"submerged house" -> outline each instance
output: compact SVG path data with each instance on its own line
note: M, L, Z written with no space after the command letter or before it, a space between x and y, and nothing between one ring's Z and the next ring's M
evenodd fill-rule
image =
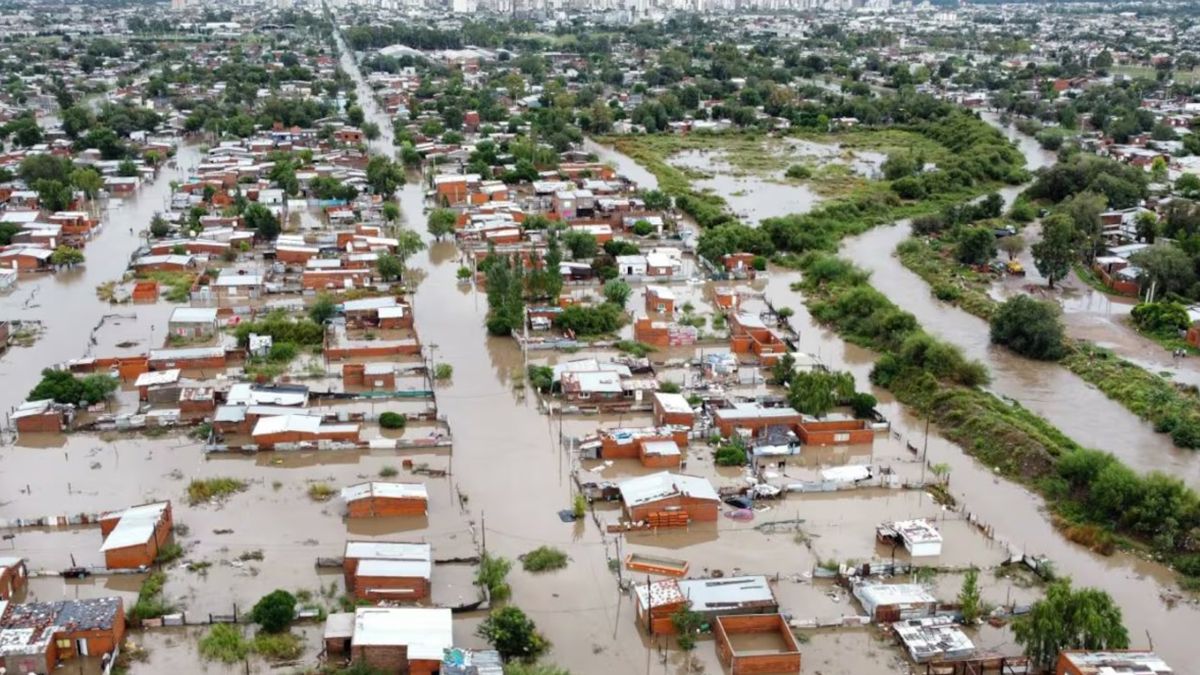
M778 603L765 575L737 577L689 579L673 579L635 584L634 591L638 622L652 635L676 633L670 616L689 603L691 610L701 614L711 622L720 616L773 613L778 611Z
M101 516L100 529L104 539L100 550L104 553L106 566L110 569L137 569L151 565L171 533L173 525L171 505L169 501L144 504Z
M347 515L351 518L405 516L421 516L426 514L428 509L428 493L425 484L372 481L349 486L342 489L341 496L347 507Z
M333 659L341 657L344 661L389 673L406 673L410 675L431 675L438 673L446 650L453 646L452 616L449 608L360 607L353 613L331 613L326 620L324 636L326 653Z
M429 598L432 567L432 552L430 544L415 543L369 541L347 541L343 561L343 569L347 591L359 600L415 603Z
M98 598L17 604L0 601L0 672L17 673L51 673L62 663L83 656L102 656L112 654L123 640L126 630L126 623L122 600L117 597Z
M685 526L691 522L712 522L717 520L720 502L719 496L709 481L704 478L663 471L622 481L618 487L626 520L636 523L645 523L652 527Z

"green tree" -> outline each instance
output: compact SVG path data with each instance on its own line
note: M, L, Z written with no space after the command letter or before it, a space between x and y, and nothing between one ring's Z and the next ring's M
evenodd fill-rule
M647 210L656 211L663 211L671 208L671 197L667 194L659 190L645 190L641 192L640 196Z
M366 170L366 179L375 194L380 195L387 199L391 197L399 186L405 183L404 170L402 166L383 156L375 156L369 160Z
M287 629L295 618L296 598L287 591L278 589L261 598L255 605L250 614L251 620L261 626L265 632L277 633Z
M1153 244L1158 235L1160 228L1160 224L1157 215L1149 211L1144 211L1139 213L1136 219L1136 226L1137 238L1144 243Z
M981 265L990 261L996 256L996 239L994 233L987 227L974 227L965 231L960 237L956 247L956 257L962 263L968 265Z
M624 308L632 292L630 285L627 282L617 279L607 281L603 286L603 293L606 300L618 306Z
M167 236L171 230L171 226L161 214L156 212L152 218L149 227L151 235L156 238L162 238Z
M139 171L137 166L131 159L125 159L118 164L117 171L118 175L122 177L135 177L139 175Z
M1049 288L1053 288L1055 281L1063 279L1069 273L1071 264L1076 259L1076 237L1073 225L1069 219L1060 215L1048 217L1043 223L1042 238L1030 248L1037 269L1047 280Z
M38 195L39 203L43 209L50 211L62 211L68 209L72 200L72 191L70 187L62 182L52 179L42 179L32 184Z
M549 649L550 645L549 641L537 631L535 623L518 607L509 605L493 611L478 627L476 634L484 639L496 649L505 661L517 660L527 662L533 662Z
M1052 668L1060 652L1067 649L1103 650L1110 649L1127 649L1129 645L1128 634L1123 622L1121 610L1106 592L1092 588L1072 589L1070 580L1064 578L1053 582L1048 586L1045 597L1033 604L1029 613L1017 619L1012 626L1016 642L1021 645L1035 667L1047 670Z
M337 305L332 296L326 293L318 295L313 305L310 307L308 312L311 319L318 324L322 324L333 317L337 312Z
M1157 156L1152 162L1150 172L1151 180L1156 183L1165 183L1168 178L1168 167L1166 161L1162 156Z
M1183 173L1176 181L1175 186L1175 190L1184 196L1190 198L1200 196L1200 177L1193 173Z
M418 252L426 248L425 244L416 231L410 230L403 230L397 236L396 256L403 262L407 262L407 260Z
M401 215L401 209L397 203L390 201L386 201L382 207L382 214L385 220L390 223L393 223L399 220Z
M991 319L990 332L991 341L995 344L1001 344L1026 357L1042 360L1054 360L1062 357L1064 352L1063 341L1063 329L1057 306L1047 302L1038 301L1025 295L1018 295L1002 303Z
M596 256L598 248L595 236L587 232L579 230L570 230L563 234L562 239L563 244L571 255L572 259L577 260L590 259Z
M382 253L377 256L376 267L377 271L381 279L386 282L400 279L404 271L404 261L397 256L387 253Z
M855 392L853 376L845 372L817 371L797 372L788 384L788 399L793 408L803 413L817 417L822 417L843 401L849 400Z
M1077 194L1064 201L1060 206L1060 211L1069 217L1078 234L1088 245L1087 253L1089 261L1093 260L1103 242L1102 237L1102 222L1100 218L1106 207L1106 199L1104 195L1089 191Z
M444 236L450 235L454 233L457 220L457 215L454 210L445 208L435 208L430 213L427 220L427 228L430 234L432 235L440 242Z
M1006 254L1008 260L1013 261L1025 248L1025 239L1019 235L1009 235L996 241L996 246Z
M1195 280L1195 273L1191 257L1176 245L1164 242L1155 244L1132 255L1129 260L1143 271L1140 282L1145 289L1154 284L1156 296L1166 292L1182 293L1190 289Z
M88 167L75 169L70 175L70 183L76 188L85 193L88 199L95 199L98 193L103 187L104 182L102 177L95 169Z
M981 595L978 583L978 569L971 567L965 574L960 592L958 596L958 602L961 608L964 624L973 624L979 619L982 613Z
M58 266L73 266L85 262L85 255L78 249L65 245L59 245L52 253L50 257L51 264Z
M361 107L357 105L352 105L347 108L346 113L347 119L351 125L361 126L365 120L365 114Z
M116 390L119 383L114 377L102 374L94 374L78 379L68 371L49 369L43 369L41 381L29 393L28 400L38 400L51 399L59 403L81 406L94 404L105 399Z
M281 231L281 226L277 217L264 205L256 202L249 205L242 214L246 227L254 231L258 238L267 241L273 241L278 237Z

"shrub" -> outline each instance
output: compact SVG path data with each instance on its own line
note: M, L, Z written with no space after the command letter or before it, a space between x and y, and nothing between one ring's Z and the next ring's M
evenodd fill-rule
M405 429L408 420L404 414L388 411L383 413L379 417L379 424L382 428L389 429Z
M572 515L578 520L583 518L586 514L586 509L587 503L586 499L582 493L577 493L574 497L572 503Z
M1055 360L1064 356L1063 329L1057 307L1047 302L1041 302L1022 295L1010 299L1000 306L991 320L991 342L1001 344L1026 357L1042 360Z
M500 654L504 660L534 661L550 648L550 642L536 630L536 625L516 606L506 606L492 612L480 625L476 634L488 641Z
M741 439L737 437L733 437L729 441L718 448L715 454L715 463L720 466L744 466L747 461L747 454Z
M527 368L527 376L532 387L537 391L545 393L551 391L553 384L553 368L548 366L529 365Z
M522 558L523 567L526 571L535 572L553 571L567 567L568 557L566 553L556 548L542 546L525 554Z
M327 501L333 497L336 493L335 489L327 483L320 482L311 484L308 488L307 493L311 500L321 502Z
M249 616L253 622L262 626L263 630L270 633L278 633L287 628L295 618L296 599L290 592L278 588L257 601Z
M216 477L205 479L193 479L189 484L187 490L189 504L194 505L210 501L223 499L246 488L246 484L243 480L225 477Z
M246 640L240 626L229 624L218 624L211 627L209 631L199 642L199 653L206 660L220 661L226 663L235 663L246 659L252 651L252 644Z
M78 379L69 371L46 368L42 372L42 379L29 393L28 400L52 399L58 403L80 406L89 406L105 399L118 388L117 378L102 374L94 374Z
M184 553L183 547L176 542L172 541L164 544L160 547L155 559L155 563L160 564L166 564L174 561L182 557Z
M479 568L477 572L475 584L487 589L490 599L494 602L503 601L509 597L511 589L506 580L507 575L511 569L512 562L502 557L495 557L485 552L481 558Z
M272 344L267 357L269 361L277 363L286 363L291 361L297 356L297 348L295 344L288 342L278 342Z
M385 478L389 478L397 476L399 472L397 468L389 465L381 468L378 473L379 476Z
M453 366L446 363L440 363L435 366L434 376L435 380L441 381L450 379L453 374Z
M634 233L639 236L645 237L656 231L655 230L655 226L643 219L640 219L634 223L632 228Z
M578 336L589 336L615 332L624 322L624 313L621 307L610 302L606 302L596 306L587 307L580 305L573 305L566 308L558 316L556 321L561 328L572 331Z
M155 571L148 575L140 588L137 600L129 614L130 618L136 621L158 617L175 612L177 608L162 597L162 593L166 580L166 575L161 571Z
M1190 323L1186 308L1180 303L1165 301L1153 303L1141 303L1134 307L1131 313L1131 318L1135 326L1141 331L1152 334L1173 337L1177 336L1179 331L1187 328Z
M793 164L786 169L785 176L790 179L803 180L811 178L812 172L810 168L801 164Z

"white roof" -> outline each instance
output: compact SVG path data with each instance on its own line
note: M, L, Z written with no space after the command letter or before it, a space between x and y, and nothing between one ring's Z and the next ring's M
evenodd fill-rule
M370 497L392 498L399 499L428 499L428 494L425 485L420 483L380 482L376 481L362 483L346 487L341 490L341 498L348 502Z
M617 373L592 371L594 372L574 372L564 375L564 380L570 379L577 383L579 390L585 392L608 393L622 393L621 378Z
M907 542L920 544L921 543L942 542L942 536L929 522L923 519L915 519L917 520L897 521L889 525Z
M343 311L364 311L374 309L379 309L396 306L396 298L389 296L382 297L368 298L353 300L349 300L343 303Z
M608 362L601 362L594 358L583 358L556 364L553 368L553 381L559 381L564 372L580 372L597 371L614 372L624 377L628 377L632 373L627 365Z
M146 543L153 535L156 526L169 506L169 502L158 502L129 508L123 512L116 526L104 541L100 549L102 552Z
M251 435L255 436L288 432L316 433L320 429L321 423L321 417L306 415L280 415L271 417L260 417L257 422Z
M372 559L407 560L432 560L431 545L426 543L392 542L364 540L356 540L346 542L344 557L363 560Z
M150 371L140 374L135 382L135 387L149 386L173 383L180 379L181 369L169 369L160 371Z
M870 583L868 584L861 584L855 588L855 594L871 607L885 606L899 604L924 604L935 603L936 599L922 586L918 584L892 584Z
M647 293L653 293L658 299L675 299L675 296L672 290L665 286L659 285L647 285L646 288Z
M355 572L356 576L367 577L394 577L431 579L432 562L428 560L388 559L365 559L360 562Z
M231 386L226 398L226 403L232 405L251 404L249 405L262 404L280 406L302 406L308 401L308 392L307 387L300 385L292 385L286 388L282 387L277 387L266 389L258 387L251 383L236 383Z
M693 414L693 409L685 396L678 393L654 392L654 397L661 408L667 413L688 414Z
M741 577L714 579L694 579L678 580L679 588L684 597L691 601L693 610L701 612L718 610L746 603L774 602L775 598L766 577L762 576L746 576Z
M627 506L636 506L676 496L687 496L695 499L719 501L718 496L708 479L663 471L658 473L629 479L620 483L619 488L623 500Z
M169 320L170 323L212 323L216 321L218 310L214 308L188 307L181 307L174 309Z
M356 609L352 644L356 646L406 646L408 660L441 660L444 650L453 646L452 617L451 610L447 608L379 608L372 607Z
M650 455L673 456L680 455L680 450L677 444L671 440L660 440L658 441L649 441L643 443L643 450L645 454Z
M54 403L53 399L42 399L34 401L28 401L20 404L16 410L10 415L10 419L15 419L43 414L50 409Z
M134 261L134 266L144 266L158 264L168 264L187 265L191 263L193 257L190 255L150 255L141 257Z

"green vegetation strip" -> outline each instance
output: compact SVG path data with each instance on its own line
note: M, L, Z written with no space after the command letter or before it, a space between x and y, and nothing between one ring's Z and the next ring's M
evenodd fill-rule
M1171 434L1172 440L1177 446L1191 449L1200 448L1200 398L1195 391L1177 386L1166 379L1089 342L1078 340L1066 340L1066 355L1059 363L1141 418L1153 423L1156 431ZM986 320L990 319L1001 304L986 294L987 279L949 257L938 242L931 243L919 238L909 238L898 247L897 252L902 263L928 283L936 297L956 305L968 312Z
M799 262L806 279L800 284L815 319L838 330L847 340L875 349L882 354L871 374L872 381L892 391L898 400L929 416L949 439L1002 474L1032 487L1045 497L1056 515L1056 523L1073 539L1103 552L1111 551L1115 543L1148 550L1189 577L1184 585L1200 584L1200 497L1180 481L1157 472L1142 477L1108 454L1081 447L1039 416L977 388L988 377L980 364L967 361L956 347L924 334L915 319L868 284L868 275L848 262L827 254L809 254Z

